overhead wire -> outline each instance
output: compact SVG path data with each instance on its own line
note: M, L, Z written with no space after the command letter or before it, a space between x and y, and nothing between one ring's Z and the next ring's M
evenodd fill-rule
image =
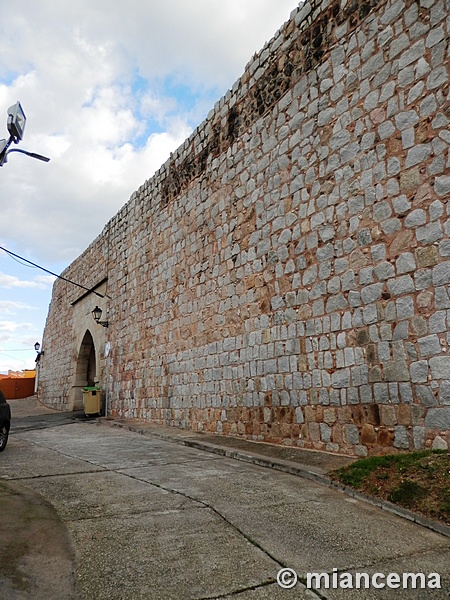
M19 259L24 262L49 274L78 287L87 291L91 292L99 297L104 298L105 296L85 286L55 273L29 260L24 258L1 246L0 245L0 250L2 250L10 256L15 259Z
M37 268L36 266L29 264L28 264L23 260L16 257L11 253L10 254L11 258L16 262L19 264L28 268ZM3 249L7 252L9 252L5 249Z

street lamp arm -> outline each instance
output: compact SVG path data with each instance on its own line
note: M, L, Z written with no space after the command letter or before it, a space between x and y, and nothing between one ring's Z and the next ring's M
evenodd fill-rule
M36 153L34 153L20 149L19 149L14 148L9 150L5 153L5 157L9 154L13 152L17 152L22 153L33 158L40 160L44 162L49 162L50 158L44 156Z

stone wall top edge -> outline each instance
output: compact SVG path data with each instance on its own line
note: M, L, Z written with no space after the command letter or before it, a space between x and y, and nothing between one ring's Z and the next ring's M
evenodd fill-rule
M318 7L323 5L325 9L332 0L310 0L299 4L291 13L289 18L276 32L273 37L264 44L263 48L254 54L252 58L246 65L243 73L232 86L214 105L204 120L194 129L190 135L170 156L143 185L137 191L139 192L145 186L157 187L160 182L165 179L170 168L185 159L188 151L195 141L197 136L201 136L210 126L223 107L240 99L248 90L241 85L248 76L258 80L263 76L264 68L277 53L285 38L288 25L297 19L296 26L302 24L310 13L311 9L304 12L305 17L299 20L297 16L306 6Z
M114 218L108 222L108 223L83 252L78 256L60 273L60 277L65 277L70 279L72 274L79 268L77 267L84 265L87 257L89 254L93 254L99 246L103 245L104 236L109 224ZM54 287L62 283L63 279L57 279L54 283ZM95 285L94 281L91 285Z
M129 198L104 227L102 231L76 259L63 271L62 275L73 270L80 261L84 260L91 247L96 245L102 237L107 229L126 215L135 201L140 198L143 194L156 191L167 176L171 168L176 167L177 163L182 162L195 144L196 139L204 137L218 113L226 105L232 101L236 102L247 90L242 91L241 85L244 79L250 76L254 79L262 77L264 71L262 67L266 66L277 52L286 36L288 25L295 20L297 26L304 22L311 12L311 5L314 9L319 5L328 5L331 0L309 0L311 1L300 2L298 7L291 11L290 16L276 32L272 38L266 42L261 50L253 55L252 59L247 63L241 76L225 94L217 101L204 120L194 129L190 135L146 181L130 194Z
M283 42L287 42L292 33L291 27L296 27L296 35L300 34L304 28L310 27L313 22L334 0L307 0L300 3L290 14L288 19L252 58L245 66L243 74L214 106L203 121L195 128L191 134L167 159L137 190L133 191L127 201L107 223L100 234L74 262L77 263L85 257L91 246L95 246L108 228L121 220L134 206L136 201L146 195L158 195L163 183L168 177L171 171L175 169L190 155L195 153L195 148L210 135L213 124L220 119L220 112L224 106L231 106L243 98L248 92L248 87L246 83L249 79L254 83L263 77L268 67L272 64L273 60L283 49ZM340 4L343 9L348 2L348 0L340 0Z
M332 4L333 0L306 0L298 5L290 14L289 18L284 23L276 32L272 38L265 43L262 49L255 53L251 59L246 65L243 73L226 93L217 101L204 120L193 130L191 134L168 158L153 175L139 188L138 192L142 191L144 186L150 187L154 189L166 178L171 168L176 168L177 164L182 162L195 146L196 138L208 137L209 130L224 106L235 104L248 93L248 86L244 84L250 79L254 83L263 77L268 66L280 51L290 35L289 27L293 22L297 30L296 35L301 34L302 30L310 27L313 21ZM348 0L340 0L340 4L343 9L348 4Z

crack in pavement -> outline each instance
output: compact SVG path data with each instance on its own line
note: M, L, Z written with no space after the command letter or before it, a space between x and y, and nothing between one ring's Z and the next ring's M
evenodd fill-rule
M222 520L249 543L259 550L274 562L281 568L285 568L289 565L278 559L258 542L247 534L216 508L207 502L189 495L189 494L158 484L144 480L136 476L131 475L127 473L120 473L133 479L172 493L180 495L192 501L194 501L202 505L218 516ZM198 598L194 600L218 600L244 592L249 591L268 586L277 582L275 578L254 586L238 590L218 596ZM314 594L317 598L325 600L327 599L315 590L307 590ZM306 587L306 578L298 576L298 581Z
M199 597L192 600L220 600L228 598L248 591L252 591L266 587L275 583L277 581L271 578L270 580L263 582L259 584L242 588L237 589L231 592L226 593L219 596L216 595L214 596Z
M169 486L156 483L142 478L129 472L135 469L142 468L143 465L135 466L122 466L110 468L102 466L88 459L48 446L44 443L25 439L27 443L42 447L64 457L78 460L97 468L93 470L83 470L71 473L60 473L26 477L16 479L33 479L65 476L70 475L81 475L95 473L112 473L135 480L157 489L174 494L186 499L185 503L179 508L175 509L174 513L186 510L188 502L195 502L201 507L208 509L237 533L241 537L281 568L289 568L286 564L270 552L260 543L244 531L218 509L208 502L198 498L191 494L173 488ZM199 598L195 600L218 600L224 598L236 596L244 592L266 587L277 582L276 577L249 587L237 589L226 594ZM308 588L306 576L298 575L298 581L314 598L327 599L317 590ZM399 556L404 558L424 556L432 550L424 550L420 552L414 551L403 553ZM347 569L339 569L339 573L370 568L375 566L369 562L363 565L353 566ZM164 468L176 463L169 462L150 466ZM400 557L393 556L384 558L383 563ZM137 515L152 512L150 511L138 511L131 513ZM444 538L441 548L447 548ZM433 552L440 548L439 544L434 547ZM106 518L103 515L91 518ZM113 517L114 513L107 517Z
M129 473L123 472L123 468L108 468L106 467L96 472L110 472L118 474L170 493L178 495L190 501L198 504L209 510L217 516L255 548L256 548L281 568L288 566L278 559L267 550L257 541L248 535L223 514L216 508L207 502L198 499L186 493L174 489L170 487L147 481ZM58 449L52 448L42 443L28 440L29 443L46 448L67 458L77 459L94 466L99 466L85 458L66 453ZM277 582L275 578L264 584L267 585ZM55 475L48 475L45 477L59 476L68 474L57 474ZM92 471L85 471L80 474L85 474L92 473ZM36 480L39 476L28 478ZM237 593L233 591L233 596ZM225 598L227 594L221 597ZM163 467L167 465L160 465Z

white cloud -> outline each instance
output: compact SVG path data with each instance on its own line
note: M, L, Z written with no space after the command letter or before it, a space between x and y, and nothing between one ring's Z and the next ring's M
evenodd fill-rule
M55 281L56 277L52 275L40 275L35 277L35 281L42 284L46 287L53 285L54 281Z
M22 0L1 3L0 38L0 138L7 137L6 110L19 99L27 117L24 139L18 148L40 153L51 158L48 164L14 153L0 170L1 190L0 244L57 273L81 253L102 230L107 221L125 204L133 192L158 169L204 118L214 104L241 75L247 62L271 38L297 5L297 0L168 0L164 1L132 0L79 0L75 2L47 0ZM41 276L30 277L15 262L8 259L0 267L0 285L3 300L18 303L7 310L22 310L19 303L40 302L39 320L33 316L34 331L27 331L26 325L16 323L17 328L8 332L10 347L30 344L31 336L43 329L52 279ZM0 333L7 330L6 320ZM0 371L5 363L0 359Z
M15 370L30 369L34 368L34 361L36 354L34 350L34 344L39 337L36 326L30 322L16 322L9 320L0 320L0 372L6 372L9 370Z
M25 303L18 301L0 300L0 314L9 315L15 315L18 311L23 310L37 310L37 308Z
M12 321L0 320L0 337L3 341L11 339L9 334L11 334L19 330L33 330L34 328L33 324L29 322L24 322L20 323Z
M10 354L4 353L0 351L0 373L6 374L10 371L21 371L25 369L33 369L34 367L31 359L25 360L18 358Z
M3 3L0 27L0 128L9 106L20 100L28 118L22 148L49 156L52 162L45 164L14 153L1 171L3 200L0 236L13 242L14 247L26 247L37 260L69 262L87 246L135 190L158 169L241 74L254 51L259 50L289 16L298 3L292 0L227 0L170 0L163 2L105 0L69 2L23 0L19 3Z
M29 280L22 280L15 276L10 275L0 272L0 288L10 289L13 288L38 288L43 289L47 286L45 284L42 280L42 278L33 281Z

